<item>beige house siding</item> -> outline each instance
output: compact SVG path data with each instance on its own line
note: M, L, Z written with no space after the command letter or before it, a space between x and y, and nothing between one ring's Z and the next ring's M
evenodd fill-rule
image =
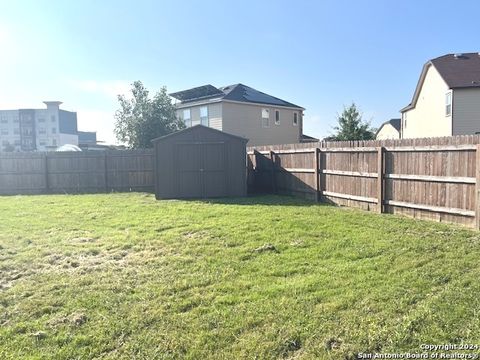
M424 79L415 107L402 113L402 120L403 138L435 137L436 136L452 136L452 116L445 116L445 97L449 89L447 85L438 72L433 66L429 66Z
M400 138L400 134L398 130L390 124L388 123L384 125L383 125L376 137L377 140L392 139L398 139Z
M260 104L245 104L223 101L223 131L249 139L248 146L259 145L294 143L298 143L300 140L302 124L302 109L297 110ZM269 127L263 127L262 125L262 109L269 109ZM275 110L280 111L280 125L275 125ZM298 115L298 125L293 125L293 120L295 111Z
M453 92L453 135L476 134L474 133L480 132L480 88L467 88L465 89L455 89Z
M200 108L206 105L208 109L209 127L220 130L222 130L222 103L218 102L211 104L198 104L190 106L184 106L181 108L177 109L177 117L183 120L183 111L190 108L190 114L192 121L192 126L200 124Z

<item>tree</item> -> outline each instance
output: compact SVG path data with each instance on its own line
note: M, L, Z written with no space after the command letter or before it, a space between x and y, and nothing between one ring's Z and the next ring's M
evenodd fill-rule
M342 114L338 115L337 118L338 126L334 127L335 132L337 133L324 139L328 141L338 141L361 140L370 140L375 139L375 129L371 127L369 122L363 122L362 115L356 105L353 103L348 107L344 107Z
M129 148L147 148L152 147L151 139L166 135L184 128L184 124L176 115L176 109L167 93L166 87L162 87L159 92L156 93L153 98L149 98L149 92L144 86L141 81L135 81L132 85L131 93L133 98L127 98L123 95L118 95L118 100L120 104L120 108L115 112L115 127L114 131L117 138L121 142L126 143Z

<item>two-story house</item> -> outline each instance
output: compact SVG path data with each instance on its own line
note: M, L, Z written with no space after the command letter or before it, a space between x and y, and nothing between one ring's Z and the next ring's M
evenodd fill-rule
M274 144L297 143L302 141L303 115L304 108L264 93L242 84L236 84L219 88L210 85L206 85L170 94L174 98L180 101L176 104L177 110L177 116L184 121L187 127L200 124L249 139L248 146Z
M416 88L411 103L401 110L401 138L410 138L447 136L480 133L480 53L466 53L462 54L449 54L428 61L423 68Z

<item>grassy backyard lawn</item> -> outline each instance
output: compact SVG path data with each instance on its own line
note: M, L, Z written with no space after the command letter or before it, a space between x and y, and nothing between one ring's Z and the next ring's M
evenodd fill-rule
M220 201L156 201L151 194L131 194L0 197L0 359L39 358L70 359L152 359L235 359L239 358L352 359L359 352L421 352L420 344L463 343L480 343L480 233L451 226L316 204L293 198L272 196Z

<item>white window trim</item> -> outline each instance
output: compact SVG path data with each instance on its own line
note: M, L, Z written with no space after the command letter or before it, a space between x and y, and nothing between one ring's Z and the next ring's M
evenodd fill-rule
M281 121L280 114L280 110L276 109L274 111L275 116L274 114L274 122L276 126L280 125ZM277 112L278 114L278 122L277 119Z
M293 114L292 123L293 126L298 126L299 120L299 116L298 112L294 112ZM295 114L297 116L297 120L295 123Z
M187 109L183 109L182 114L183 119L182 119L186 126L187 127L191 127L192 125L191 113L191 109L189 108ZM186 112L188 112L189 117L185 117ZM188 124L187 122L188 120Z
M453 92L451 91L447 91L445 95L445 117L449 117L452 115L453 109ZM448 104L447 101L446 102L448 96L450 97L450 101ZM447 112L447 108L448 106L450 107L449 110L449 112Z
M200 124L208 127L209 125L209 115L208 106L201 106L199 110L200 114ZM203 108L206 109L206 124L203 124L202 121L202 110Z
M261 124L262 128L269 128L270 126L270 110L267 108L261 108ZM268 115L268 117L264 117L263 111L267 111ZM265 125L264 120L267 120L267 125Z

